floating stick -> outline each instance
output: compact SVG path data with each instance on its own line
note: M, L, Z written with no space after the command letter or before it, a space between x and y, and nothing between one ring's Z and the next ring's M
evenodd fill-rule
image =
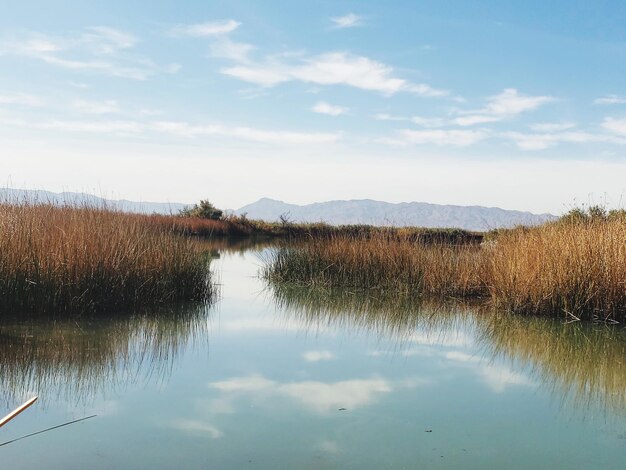
M13 411L6 416L1 420L0 421L0 427L2 427L3 426L14 418L33 404L38 398L39 397L35 396Z
M92 415L86 417L67 422L59 425L55 426L39 431L19 437L2 443L0 443L0 447L23 439L39 434L56 429L62 427L82 421L98 416L96 415Z

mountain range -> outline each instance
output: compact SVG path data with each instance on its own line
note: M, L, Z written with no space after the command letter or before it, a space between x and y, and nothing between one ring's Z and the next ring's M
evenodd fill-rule
M391 203L367 199L355 200L340 200L301 205L292 204L268 198L262 198L256 202L244 206L234 211L230 210L226 212L272 222L285 218L293 222L324 222L335 225L352 224L362 224L384 226L413 226L431 228L458 228L479 231L523 225L534 225L555 219L554 215L501 209L496 207L445 205L433 204L421 202ZM145 213L176 214L189 204L162 202L141 202L126 200L112 200L85 193L69 192L56 193L47 191L0 188L0 200L23 200L42 203L47 202L57 204L105 206L130 212Z
M478 231L512 227L518 225L535 225L557 218L550 214L535 214L528 212L501 209L495 207L443 205L420 202L398 203L390 203L367 199L359 200L341 200L301 205L290 204L269 198L263 198L256 202L245 206L235 211L237 215L245 214L248 218L275 221L282 217L294 222L325 222L331 224L362 224L384 226L413 226L431 228L459 228Z
M40 190L30 190L6 188L0 188L0 201L26 201L34 203L44 203L93 206L100 207L104 206L128 212L142 213L176 214L182 209L188 206L188 204L176 203L150 202L140 202L121 199L117 200L108 199L90 194L79 192L64 192L58 193Z

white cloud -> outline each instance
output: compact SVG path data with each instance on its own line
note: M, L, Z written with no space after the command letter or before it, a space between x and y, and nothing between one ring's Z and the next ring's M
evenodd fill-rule
M175 34L181 34L199 37L214 36L227 34L237 29L242 24L232 19L224 20L211 21L197 24L187 25L178 25L171 31Z
M400 116L392 115L388 113L378 113L372 116L372 117L377 120L384 121L405 121L409 119Z
M626 135L626 118L615 118L609 117L604 119L602 126L605 129L611 132L622 135Z
M559 132L567 130L576 127L576 124L567 122L561 123L540 123L529 125L530 129L536 132L545 133Z
M48 129L72 132L103 133L110 133L133 134L142 132L145 129L143 125L134 121L96 121L92 122L86 121L66 121L57 120L38 124L33 126L42 129Z
M610 94L600 98L598 98L594 100L594 104L608 105L615 104L626 104L626 97L622 97L614 94Z
M318 102L312 107L312 111L317 112L315 113L325 114L333 116L337 116L348 113L348 108L340 106L334 105L324 102Z
M457 351L450 351L445 354L446 359L460 363L470 367L474 368L483 379L486 385L495 393L501 393L505 391L507 387L512 385L531 386L537 385L523 374L512 371L510 368L501 365L487 364L483 364L483 360L480 357Z
M303 358L308 362L316 362L321 361L330 360L334 358L334 356L331 352L327 351L308 351L303 354Z
M576 132L571 131L567 132L545 133L533 133L507 132L500 134L504 137L513 140L518 147L524 150L543 150L559 143L576 143L580 144L589 143L608 143L620 145L626 145L626 138L603 134L596 134L580 131ZM626 120L623 130L626 135Z
M440 127L445 125L445 120L441 118L428 118L417 116L413 116L410 121L415 124L424 127L432 128L435 127Z
M222 68L220 72L223 74L265 87L269 87L292 80L289 74L279 68L272 66L245 66L239 65L237 66Z
M385 143L408 144L430 144L438 146L450 146L461 147L473 145L487 137L487 132L480 130L455 130L445 129L415 130L405 129L398 132L400 139L395 141L391 140Z
M520 94L516 89L509 88L497 95L490 97L485 108L486 113L503 116L509 116L536 109L542 105L556 100L552 97L548 96L529 96Z
M357 56L344 52L331 52L301 59L298 63L285 63L273 58L259 64L241 65L226 67L221 70L223 74L262 86L270 87L284 82L299 81L321 85L345 85L365 90L377 91L387 95L392 95L399 92L408 92L430 97L440 97L449 95L448 91L436 89L424 84L413 84L405 80L394 76L392 67L365 57Z
M20 93L14 93L16 94L0 95L0 105L4 105L11 104L34 107L41 106L44 102L39 98L30 94Z
M276 386L276 382L270 380L258 375L251 375L253 376L240 377L236 377L228 380L215 382L211 383L210 386L224 392L253 392L270 389Z
M471 126L477 124L481 124L485 123L496 122L502 120L502 116L498 116L477 114L473 115L463 116L453 119L453 123L462 126Z
M229 393L253 393L257 396L262 393L274 396L287 397L318 413L325 413L336 410L341 407L352 409L369 405L382 393L387 393L392 391L391 385L386 380L378 378L348 380L330 383L315 381L292 382L284 384L267 379L261 376L256 375L247 377L237 377L227 380L209 384L210 387Z
M532 96L520 94L516 89L511 88L507 88L497 95L489 97L486 104L483 108L472 111L460 111L461 116L455 119L453 123L463 126L469 126L482 123L495 122L514 117L525 112L534 110L547 103L555 101L554 97L546 96Z
M234 42L227 37L221 37L213 41L209 46L209 53L211 57L218 58L222 58L244 63L249 62L249 55L255 48L253 45L245 43Z
M247 127L230 127L219 124L199 125L193 125L186 122L163 122L154 123L153 128L158 131L181 136L191 137L207 135L222 136L232 137L255 142L275 144L311 144L332 143L340 139L340 133L304 132L274 131L263 130Z
M138 41L136 37L126 32L103 26L89 27L77 36L71 37L52 37L37 33L28 33L26 37L16 38L0 43L0 55L14 55L42 61L48 64L72 70L96 72L111 76L141 80L145 80L156 73L175 73L181 66L174 64L159 66L146 57L130 55L126 52L135 46Z
M216 439L222 437L223 433L217 428L211 424L196 420L188 419L181 419L175 420L169 426L173 428L188 433L198 435L206 435L211 438Z
M82 120L78 121L68 120L57 120L38 122L27 121L22 119L1 119L0 123L13 126L46 130L50 129L71 132L134 134L152 132L163 133L188 138L206 136L219 136L266 144L289 145L301 145L334 143L341 138L341 133L275 131L244 127L233 127L220 124L193 124L182 121L164 121L144 122L127 120L97 121ZM95 106L91 112L104 111L104 107L97 110Z
M117 101L113 100L98 101L94 101L76 100L73 104L73 108L81 112L91 114L105 114L116 113L120 112L120 110Z
M109 27L99 26L87 28L87 32L82 37L82 42L91 43L97 52L104 54L112 54L116 52L120 49L126 49L135 46L138 41L134 35Z
M363 19L362 17L353 13L350 13L343 16L336 17L332 17L331 20L334 24L334 28L348 28L362 25Z

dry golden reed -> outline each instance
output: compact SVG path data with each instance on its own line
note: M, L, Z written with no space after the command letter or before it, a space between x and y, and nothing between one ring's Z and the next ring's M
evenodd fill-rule
M498 306L510 311L535 314L561 314L578 317L591 317L596 316L600 319L623 317L626 312L626 220L617 218L606 220L602 219L573 223L552 223L530 229L518 229L500 234L492 248L486 251L486 257L489 261L489 287L493 301Z
M566 219L531 228L521 228L503 231L490 240L479 245L470 244L454 245L443 243L424 244L410 240L375 235L367 239L347 236L338 236L323 240L314 239L305 245L275 250L263 273L270 281L330 287L389 290L422 295L448 297L488 297L494 306L507 311L529 314L561 315L570 318L602 320L626 318L626 217L591 217L579 221Z
M467 244L455 246L441 243L426 244L381 234L375 234L366 239L347 236L333 236L326 239L314 239L305 244L279 249L273 252L264 273L265 277L273 281L286 281L301 285L312 285L326 287L336 286L363 289L372 289L436 295L452 297L470 297L480 295L485 290L480 275L484 270L484 261L479 247Z
M50 313L123 308L136 305L165 303L181 300L205 299L212 289L209 279L208 261L197 252L192 241L176 235L170 230L149 222L149 217L118 212L104 208L57 206L49 204L7 203L0 205L0 311L4 314L34 312Z

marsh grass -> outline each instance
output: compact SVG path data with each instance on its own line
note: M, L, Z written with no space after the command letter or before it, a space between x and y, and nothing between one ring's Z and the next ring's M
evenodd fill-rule
M522 314L563 316L569 319L620 320L626 318L626 217L566 219L536 227L505 230L480 245L473 244L425 243L408 238L389 237L379 233L366 238L342 235L313 240L304 244L280 248L270 253L262 275L272 283L292 283L299 286L335 287L352 289L386 291L432 297L484 298L498 309Z
M270 253L263 274L265 278L273 282L290 282L300 286L337 287L385 292L389 291L407 294L424 294L443 297L475 297L484 294L484 285L479 275L484 271L484 259L480 248L474 245L451 245L440 243L421 243L406 239L399 239L381 234L364 239L347 236L337 236L324 239L314 239L307 243L275 250Z
M104 208L49 205L37 205L26 203L0 203L0 310L5 314L10 312L51 314L73 312L97 311L148 304L160 304L184 300L206 299L214 289L209 281L208 259L201 255L194 241L181 237L162 226L149 223L148 216L128 214Z
M623 318L626 314L626 219L611 219L585 220L581 222L553 223L530 229L519 229L503 233L497 239L494 246L485 251L489 264L488 274L491 297L497 307L514 312L536 314L566 315L572 319L578 318L597 319Z

